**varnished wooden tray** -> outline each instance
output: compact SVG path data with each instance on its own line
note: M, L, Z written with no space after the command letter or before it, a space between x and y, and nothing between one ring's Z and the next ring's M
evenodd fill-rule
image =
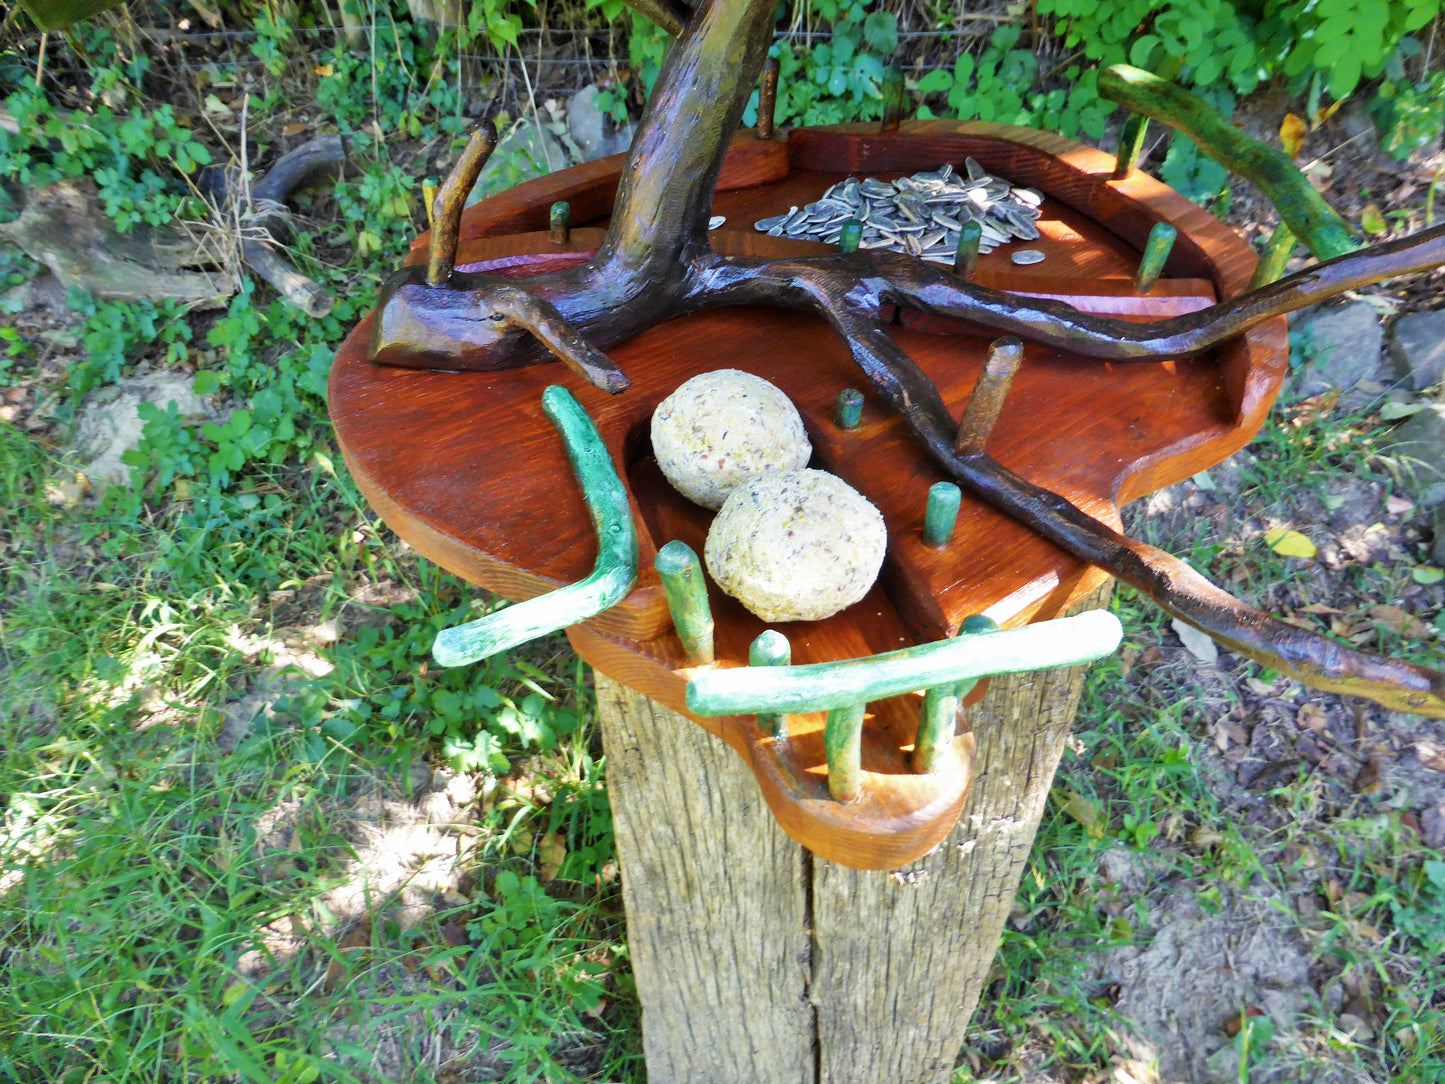
M814 447L814 463L861 489L883 512L890 536L884 574L866 599L826 622L782 624L797 663L857 657L953 635L966 616L983 613L1006 626L1057 616L1106 578L987 506L965 498L951 546L932 550L920 538L926 492L941 476L896 417L871 392L824 321L787 310L735 307L672 320L609 351L635 385L612 398L556 363L484 374L383 368L367 360L368 317L341 346L330 377L330 410L346 460L368 500L399 535L441 566L515 601L585 577L597 555L590 520L558 436L540 410L541 391L550 383L566 384L596 421L631 496L642 548L640 580L620 606L568 632L579 654L602 671L683 713L687 666L651 562L659 546L678 537L700 552L711 515L670 490L651 456L647 424L657 403L691 375L718 368L739 368L773 381L799 406ZM1146 320L1200 307L1244 292L1256 261L1253 251L1222 223L1143 173L1112 181L1114 158L1053 135L998 125L934 121L882 135L866 125L795 131L784 141L735 140L711 210L727 220L712 236L715 249L734 254L780 255L827 251L823 246L757 234L753 221L811 201L844 175L892 177L974 157L992 174L1044 191L1040 264L1016 268L1007 245L980 259L976 280L998 289L1063 298L1090 310ZM1206 355L1153 362L1105 363L1031 345L989 444L990 454L1016 473L1116 526L1121 504L1218 463L1247 442L1261 425L1288 365L1286 321L1277 319ZM793 718L791 740L777 743L746 717L697 720L748 758L782 826L819 854L882 869L924 852L948 831L967 792L970 736L958 737L951 769L921 777L906 766L917 716L916 697L871 705L864 751L864 795L845 806L828 799L819 718ZM623 160L619 157L561 172L477 204L463 218L457 269L525 277L582 260L599 244ZM992 336L965 324L904 313L890 329L960 414ZM741 665L763 624L713 589L719 666ZM1162 281L1144 297L1132 289L1132 274L1149 228L1163 220L1180 233ZM845 386L865 391L863 424L849 433L832 425L833 403ZM551 203L566 199L579 226L561 247L544 232Z

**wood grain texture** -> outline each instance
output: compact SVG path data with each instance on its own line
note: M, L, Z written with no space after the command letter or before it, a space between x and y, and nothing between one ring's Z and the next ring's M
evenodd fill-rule
M779 830L750 775L731 750L684 718L597 673L598 710L607 758L607 780L620 859L630 958L643 1009L643 1038L650 1082L815 1084L814 1013L807 1000L811 940L807 914L807 853Z
M835 1084L872 1080L917 1084L947 1083L997 950L1078 704L1084 669L1068 669L993 678L982 702L966 712L980 765L957 825L934 851L893 874L853 869L823 861L814 862L813 899L814 956L810 996L818 1013L820 1081ZM1107 584L1071 612L1103 606L1112 585Z
M927 490L945 477L901 418L864 381L845 346L819 317L775 308L734 307L672 319L614 347L610 355L636 383L622 395L608 396L559 365L464 373L392 368L367 361L368 320L345 342L332 368L329 403L340 446L364 495L398 534L435 562L514 601L530 598L587 576L596 554L585 505L539 399L553 382L569 387L593 417L628 488L641 546L639 584L621 604L572 631L573 644L593 666L679 712L689 669L652 562L659 547L676 538L702 553L711 514L687 502L663 480L650 451L649 420L656 405L691 375L728 366L773 381L798 406L814 449L813 464L860 489L883 513L890 540L881 581L864 600L828 621L782 625L799 664L860 657L954 634L966 616L983 612L1005 627L1054 616L1098 586L1105 576L980 500L964 498L951 546L939 549L921 539ZM714 250L727 255L788 256L823 247L757 234L753 220L809 201L849 172L890 177L973 155L991 172L1044 190L1040 266L1013 268L1003 248L979 260L978 282L1015 291L1086 297L1088 305L1135 313L1232 297L1247 286L1254 253L1219 222L1143 174L1114 182L1110 157L1055 136L997 125L927 122L886 138L844 126L765 145L741 136L733 151L763 183L716 192L712 208L728 222L709 236ZM987 445L994 460L1115 527L1120 504L1227 458L1255 433L1287 365L1285 321L1275 320L1208 354L1149 362L1099 362L1027 342L1023 364ZM701 722L744 755L785 829L829 857L866 867L892 867L929 849L947 832L968 790L971 750L958 743L945 758L949 769L920 777L907 768L919 709L914 696L874 704L865 725L863 794L847 805L826 800L820 718L798 717L792 742L774 743L750 721ZM596 248L606 221L605 168L554 176L475 206L464 218L457 267L523 278L578 265ZM994 335L959 321L907 318L888 329L959 417ZM719 667L740 666L764 624L710 586ZM1181 231L1164 279L1144 298L1129 286L1139 249L1154 222L1168 219ZM551 201L574 190L588 195L567 245L555 245L544 230ZM836 394L845 387L864 389L861 424L846 433L832 423Z
M936 850L895 873L849 869L814 857L781 833L758 799L757 784L739 759L686 719L599 673L596 680L628 917L628 938L640 996L649 1079L656 1084L774 1084L941 1083L948 1079L997 949L1077 704L1083 671L1076 669L996 679L967 717L984 766L953 830ZM1105 604L1108 583L1074 608L1074 613Z

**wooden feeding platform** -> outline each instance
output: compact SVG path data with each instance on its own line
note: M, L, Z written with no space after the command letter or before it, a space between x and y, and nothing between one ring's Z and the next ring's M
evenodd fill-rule
M856 658L956 635L965 617L982 613L1006 628L1063 614L1107 579L986 504L964 497L950 544L932 548L921 537L928 488L943 477L895 414L866 388L844 347L819 318L786 310L745 307L700 312L643 332L610 352L635 383L625 394L610 397L554 363L489 373L418 372L368 362L365 320L337 354L329 403L345 457L366 497L400 536L444 568L516 601L585 577L597 553L593 528L558 435L539 407L543 389L554 382L569 386L594 420L629 491L640 540L641 577L620 605L568 631L573 645L597 670L683 715L690 664L675 633L653 559L664 543L679 538L700 552L712 516L671 489L650 454L649 421L655 406L691 375L719 368L743 369L776 383L801 410L818 465L864 492L884 514L889 538L884 574L865 600L825 621L783 625L795 664ZM973 157L990 173L1044 192L1037 265L1014 266L1009 244L980 257L974 281L996 289L1064 300L1086 311L1143 320L1200 309L1246 290L1256 256L1229 228L1143 173L1113 180L1115 158L1052 135L1006 126L932 121L882 135L871 125L794 131L786 141L734 140L711 211L726 221L709 235L717 251L741 255L806 255L828 247L758 233L754 221L809 202L842 176L893 178ZM1204 355L1151 362L1101 362L1030 344L988 446L995 460L1113 526L1123 503L1204 469L1244 445L1263 421L1288 362L1285 325L1278 319ZM691 717L746 758L783 827L813 851L849 865L891 869L930 849L952 828L971 778L969 736L958 736L948 768L921 776L908 767L918 711L917 696L875 702L865 729L863 795L843 806L827 797L820 712L793 719L782 743L748 717ZM601 240L621 164L620 156L563 171L477 204L463 217L457 270L528 277L584 261ZM961 414L993 334L961 322L901 312L890 331ZM742 666L763 623L713 587L717 667ZM1163 277L1142 297L1133 285L1141 247L1159 221L1179 231ZM845 430L833 420L838 393L863 389L862 421ZM561 245L546 230L550 206L567 200L578 225ZM408 262L425 260L422 238Z
M662 478L649 442L653 409L687 379L712 369L737 368L772 381L799 408L818 466L861 490L883 514L888 536L883 574L863 600L824 621L782 623L794 666L856 659L957 638L983 615L1008 631L1103 605L1110 579L991 507L965 496L946 544L929 545L923 530L929 489L944 477L896 413L878 398L822 318L777 308L739 307L696 312L650 328L607 351L635 383L616 396L519 350L517 369L463 373L379 366L368 359L371 316L342 345L330 377L329 407L347 463L368 501L403 539L440 566L515 602L587 578L599 556L599 536L562 439L541 405L548 385L564 385L587 412L625 489L639 551L637 582L616 605L567 630L572 645L594 668L650 1080L740 1082L946 1081L997 946L1077 704L1081 668L1007 674L973 688L963 722L924 772L913 770L921 696L895 695L866 705L856 799L839 802L830 795L823 711L788 715L784 735L764 715L705 716L687 709L690 679L748 666L750 646L769 627L709 583L715 662L688 658L653 561L674 540L700 552L713 514L685 500ZM1084 311L1143 321L1197 310L1245 292L1257 261L1250 247L1217 220L1139 171L1115 179L1115 158L1047 133L996 125L931 120L885 133L861 124L733 140L710 210L725 221L709 235L718 253L778 257L833 251L824 245L759 234L753 223L812 201L844 176L890 178L975 159L989 174L1042 191L1038 264L1015 266L1008 244L978 258L973 281L996 290L1061 299ZM1226 459L1259 429L1287 368L1287 327L1280 317L1203 354L1144 362L1104 362L1029 343L986 447L995 461L1114 527L1122 504ZM456 270L522 278L576 266L601 245L624 161L619 155L527 183L469 208L461 222ZM965 411L996 333L958 320L886 311L887 331L937 385L955 418ZM1134 286L1141 251L1160 222L1178 231L1161 278L1143 293ZM558 200L571 205L571 235L554 241L548 215ZM856 425L834 414L845 389L863 392ZM423 237L407 262L426 262Z

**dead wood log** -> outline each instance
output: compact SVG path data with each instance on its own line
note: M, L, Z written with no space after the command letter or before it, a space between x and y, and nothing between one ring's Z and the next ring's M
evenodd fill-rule
M334 306L334 299L324 288L297 270L272 247L275 239L289 235L286 203L295 192L326 180L335 180L345 161L345 148L340 136L334 134L315 138L283 155L264 176L245 187L234 169L212 169L204 171L198 183L202 191L222 209L236 204L241 232L241 253L243 261L290 303L314 318L324 317Z

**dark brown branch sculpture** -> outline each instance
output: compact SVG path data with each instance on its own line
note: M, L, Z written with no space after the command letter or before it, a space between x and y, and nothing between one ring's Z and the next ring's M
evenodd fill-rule
M601 388L621 392L628 379L600 352L674 316L718 306L759 304L811 311L828 321L879 393L900 413L937 462L964 487L1072 554L1133 584L1166 609L1230 647L1315 687L1366 696L1398 709L1445 717L1445 674L1370 655L1275 620L1240 603L1171 556L1115 532L1057 495L1018 479L982 451L986 434L975 434L963 453L954 449L959 427L935 387L879 322L886 305L966 320L1074 353L1112 360L1152 359L1202 351L1279 315L1372 282L1445 264L1445 227L1333 260L1204 311L1144 324L1086 315L1063 303L1028 299L978 286L907 256L869 252L774 260L725 256L712 250L707 235L710 202L727 147L763 63L775 8L769 0L713 0L697 9L685 35L672 49L643 117L617 191L611 226L592 260L568 270L520 281L456 272L412 267L401 269L384 284L373 325L371 355L378 362L425 368L491 370L548 359L524 340L528 334ZM460 194L438 209L438 221L460 212Z

